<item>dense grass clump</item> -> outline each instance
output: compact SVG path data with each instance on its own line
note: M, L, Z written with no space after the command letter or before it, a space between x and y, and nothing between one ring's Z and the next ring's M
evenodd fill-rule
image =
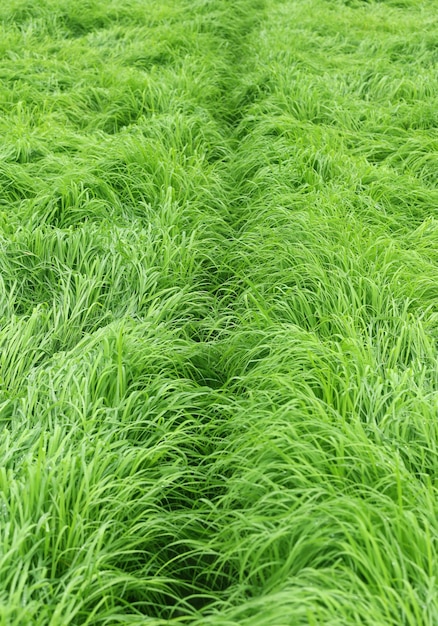
M438 394L437 147L438 101L436 7L434 0L164 0L89 0L11 0L0 6L0 458L0 626L108 626L117 624L219 626L432 626L438 623Z

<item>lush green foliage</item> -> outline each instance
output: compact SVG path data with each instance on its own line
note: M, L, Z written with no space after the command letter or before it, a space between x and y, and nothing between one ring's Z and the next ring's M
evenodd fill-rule
M0 626L138 625L257 626L431 626L438 623L438 408L437 389L438 289L437 242L438 102L436 8L435 0L79 0L9 0L0 4L0 78L0 320Z

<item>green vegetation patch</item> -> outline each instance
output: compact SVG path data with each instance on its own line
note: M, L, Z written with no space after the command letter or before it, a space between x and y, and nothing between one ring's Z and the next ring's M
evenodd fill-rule
M436 4L433 0L259 0L110 0L11 0L0 7L0 626L108 626L117 624L219 626L432 626L438 623L437 567L438 561L438 369L438 213L438 104Z

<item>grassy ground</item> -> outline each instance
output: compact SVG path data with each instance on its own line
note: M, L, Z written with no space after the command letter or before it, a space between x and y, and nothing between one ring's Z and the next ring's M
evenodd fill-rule
M438 398L437 394L438 284L438 132L438 44L435 0L162 0L11 0L0 5L0 423L0 626L137 625L189 624L195 626L432 626L438 624Z

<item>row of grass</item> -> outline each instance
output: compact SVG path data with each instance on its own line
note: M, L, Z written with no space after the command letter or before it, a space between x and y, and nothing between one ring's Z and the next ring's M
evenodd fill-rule
M0 321L0 626L154 625L243 626L431 626L438 622L437 572L438 384L437 235L437 41L433 0L344 1L340 0L131 0L127 1L13 0L0 6Z

